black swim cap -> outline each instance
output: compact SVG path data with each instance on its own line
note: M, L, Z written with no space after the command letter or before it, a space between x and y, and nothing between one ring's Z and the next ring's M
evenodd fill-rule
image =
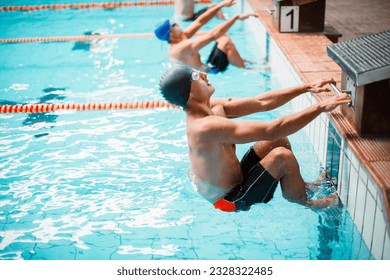
M161 93L167 101L173 104L186 108L190 93L191 88L192 76L193 69L191 67L181 64L176 64L165 73L162 77L160 81L160 89Z

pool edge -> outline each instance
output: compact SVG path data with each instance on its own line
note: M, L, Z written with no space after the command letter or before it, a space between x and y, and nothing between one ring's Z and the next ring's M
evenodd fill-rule
M323 114L314 121L304 128L311 141L318 156L323 165L327 168L328 141L323 141L324 138L333 139L339 151L338 186L338 192L342 201L347 208L356 226L375 259L390 259L390 189L388 176L390 169L390 162L379 158L374 161L366 161L363 149L377 149L380 153L381 147L375 141L362 139L356 133L354 128L343 116L340 109L328 114ZM264 7L272 8L272 0L247 0L243 5L245 9L255 11L265 29L277 46L281 55L287 59L285 65L294 77L287 82L287 86L301 82L307 82L326 77L334 77L339 87L341 80L341 68L332 60L328 56L326 52L326 46L333 43L325 35L318 33L279 33L273 21L273 17ZM314 96L308 93L294 100L292 104L296 110L300 110L318 101L328 97L329 93Z

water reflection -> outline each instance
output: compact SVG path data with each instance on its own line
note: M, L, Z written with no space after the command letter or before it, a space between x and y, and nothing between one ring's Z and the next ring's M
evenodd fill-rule
M59 116L52 112L48 113L43 112L41 113L29 113L26 118L22 123L23 126L30 126L41 123L46 124L55 123L58 117ZM50 87L42 90L43 92L47 94L39 98L37 101L40 104L51 103L55 100L63 100L66 98L64 95L57 93L51 93L54 92L58 92L65 91L67 88L54 87ZM0 100L0 105L19 105L19 103L13 101L5 100ZM39 138L48 135L49 133L45 132L43 133L35 134L34 137ZM53 125L44 125L39 129L53 128ZM31 104L29 103L22 103L22 105Z
M342 218L342 207L331 207L333 208L324 209L319 213L318 218L319 219L318 226L318 233L319 231L318 240L318 252L317 259L322 260L329 260L333 259L333 251L334 249L332 245L339 242L339 235Z
M76 51L78 50L85 51L89 51L92 49L93 49L99 45L99 42L103 39L92 39L94 40L84 41L76 41L72 49L72 51ZM88 31L83 33L83 35L87 36L98 35L102 35L98 32Z

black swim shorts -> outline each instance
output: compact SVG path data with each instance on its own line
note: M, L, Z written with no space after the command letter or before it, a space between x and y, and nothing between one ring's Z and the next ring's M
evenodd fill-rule
M226 54L221 50L217 47L217 43L216 43L213 48L211 52L207 61L207 64L210 68L210 73L215 73L222 72L226 70L229 64L229 61Z
M252 205L256 203L268 203L272 198L279 181L272 177L264 167L259 163L260 159L257 155L252 146L242 159L240 163L244 178L244 181L240 184L236 186L223 198L214 203L214 207L223 211L229 212L238 211L248 211Z
M186 19L183 20L185 21L192 21L196 20L196 19L207 11L208 7L206 7L202 9L195 13L194 13L193 17Z

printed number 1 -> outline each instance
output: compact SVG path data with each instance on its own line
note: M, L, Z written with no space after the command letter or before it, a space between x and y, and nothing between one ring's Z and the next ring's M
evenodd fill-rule
M291 14L291 20L290 22L291 30L295 29L294 28L294 9L290 9L292 10L286 14L286 16L290 16Z
M282 6L280 12L280 32L298 32L299 30L299 6Z

